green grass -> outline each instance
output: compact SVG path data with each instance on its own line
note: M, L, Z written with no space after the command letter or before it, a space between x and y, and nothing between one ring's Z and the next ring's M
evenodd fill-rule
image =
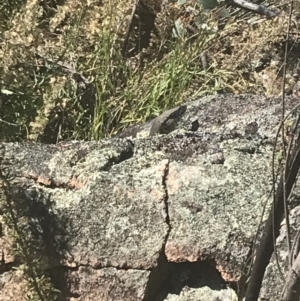
M6 141L19 141L25 139L55 143L59 141L73 139L96 140L112 135L130 125L143 122L158 115L165 110L187 101L187 96L213 94L222 91L233 91L230 82L231 73L213 67L204 71L199 58L201 53L213 44L218 38L217 32L212 30L201 31L191 44L188 39L175 39L169 34L162 48L167 49L163 55L156 55L158 48L153 47L146 50L147 54L142 59L141 65L137 67L134 63L138 58L124 58L121 53L122 43L118 30L121 21L112 15L105 27L98 36L93 35L87 36L86 26L92 12L87 6L83 6L79 13L66 16L68 25L63 27L58 37L46 27L47 21L43 21L39 30L35 31L39 26L37 15L32 17L32 23L24 17L12 18L11 27L7 27L7 32L12 32L15 25L23 20L26 25L18 34L25 41L20 50L9 41L4 39L2 43L10 56L3 55L0 67L6 74L2 82L2 89L9 90L12 94L1 95L4 103L0 117L4 122L0 122L0 129ZM36 56L37 52L55 60L59 60L68 64L72 62L78 72L87 78L94 89L95 94L84 97L78 91L78 84L58 66L40 59ZM44 45L37 32L43 37L48 36L46 40L49 45ZM114 13L112 0L109 12ZM37 3L32 9L41 10ZM31 43L25 43L31 37ZM37 22L35 26L28 25ZM9 58L15 62L10 63ZM14 126L9 123L18 124Z
M133 124L140 123L155 117L164 111L192 98L219 93L263 93L269 89L262 80L271 79L276 78L277 68L274 64L269 74L255 77L255 64L261 60L263 50L269 54L275 36L284 30L280 19L269 26L263 24L253 25L250 32L248 23L230 20L223 30L219 29L219 20L213 13L202 18L206 23L205 29L200 29L197 35L190 38L173 38L172 31L175 20L189 15L184 7L170 6L170 14L157 15L156 30L146 48L136 51L134 56L123 55L123 48L133 3L129 1L104 0L104 4L93 4L89 6L81 1L15 1L13 5L7 0L1 6L5 9L0 12L0 17L4 16L6 21L0 21L2 32L0 43L0 72L4 75L0 81L0 89L0 140L13 141L29 140L50 143L56 143L63 140L98 140L112 135ZM142 38L138 30L142 23L133 23L136 28L129 37L128 49L136 47ZM69 65L90 83L85 87L59 64ZM203 69L200 58L203 51L210 53L208 69ZM188 6L192 3L197 7L197 0L190 0ZM247 30L247 36L242 35Z

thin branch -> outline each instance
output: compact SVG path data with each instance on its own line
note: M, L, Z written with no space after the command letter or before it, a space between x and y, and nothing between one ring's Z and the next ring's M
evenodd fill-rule
M283 68L283 73L282 94L282 120L284 119L285 111L285 94L286 72L286 66L287 62L288 46L289 36L291 24L291 18L293 10L293 0L290 5L287 33L286 32L285 50ZM285 216L287 232L287 241L289 257L289 262L291 262L291 248L290 229L289 218L287 202L285 190L284 189L284 207ZM284 188L285 189L286 179L288 164L285 165L284 174ZM288 151L286 162L289 162L289 153ZM293 136L290 142L290 143L290 145L293 141ZM283 140L284 138L284 129L283 131ZM299 124L299 116L298 119L297 123ZM297 127L296 125L295 128Z
M17 127L19 126L23 126L23 124L12 123L4 120L0 118L0 122L5 123L5 124Z
M273 18L279 15L279 13L271 10L264 6L265 5L252 3L251 2L243 0L230 0L229 3L235 6L239 7L248 11L251 11L260 15L263 15L267 17L268 18Z

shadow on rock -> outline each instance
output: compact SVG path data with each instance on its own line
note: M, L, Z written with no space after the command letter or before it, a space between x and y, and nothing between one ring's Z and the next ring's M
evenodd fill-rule
M22 245L20 253L21 260L25 262L28 266L33 265L29 270L36 270L34 275L38 278L44 276L49 276L54 287L62 292L57 300L64 301L66 296L70 295L67 280L66 273L68 272L66 268L61 268L63 262L69 261L73 258L69 252L71 238L75 235L70 221L67 215L55 208L54 202L50 200L50 193L46 196L44 191L35 188L22 186L18 185L13 188L11 192L11 198L13 201L13 210L16 223L18 236L16 242Z
M169 267L164 269L165 271L168 270L168 275L163 279L161 278L161 283L159 291L157 291L157 286L153 286L155 280L149 281L148 294L145 299L145 301L155 300L156 301L162 301L166 299L170 295L180 295L184 291L188 289L199 289L205 287L207 287L212 290L217 291L223 290L227 288L227 286L225 282L222 278L219 272L212 265L207 262L198 262L190 263L164 263ZM155 277L161 277L160 274L159 272L154 272Z

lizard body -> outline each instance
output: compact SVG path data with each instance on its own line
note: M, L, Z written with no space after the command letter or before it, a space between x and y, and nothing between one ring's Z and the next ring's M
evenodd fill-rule
M181 106L177 107L164 112L164 113L159 116L153 120L149 136L153 136L157 134L168 134L173 131L174 131L179 121L185 112L187 108L186 104Z

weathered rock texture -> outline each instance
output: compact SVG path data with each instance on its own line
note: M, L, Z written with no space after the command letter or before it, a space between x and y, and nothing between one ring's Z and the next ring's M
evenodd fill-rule
M62 292L62 300L82 301L103 300L125 301L200 300L238 300L237 293L242 295L248 266L252 253L252 243L257 231L263 208L271 188L271 161L274 138L281 118L280 99L267 98L263 96L227 96L207 97L187 104L187 109L177 129L169 134L152 137L134 138L141 131L147 132L152 123L131 128L122 134L123 138L114 138L97 142L68 142L57 145L4 144L6 151L3 164L14 178L12 182L13 200L20 219L26 218L28 234L35 243L33 251L52 277L53 282ZM10 265L14 260L3 245L4 258L3 265ZM298 103L298 99L287 99L286 107L287 111ZM4 276L14 271L3 269L2 288L6 285ZM0 300L5 300L5 290L0 290ZM2 239L7 239L3 233Z

